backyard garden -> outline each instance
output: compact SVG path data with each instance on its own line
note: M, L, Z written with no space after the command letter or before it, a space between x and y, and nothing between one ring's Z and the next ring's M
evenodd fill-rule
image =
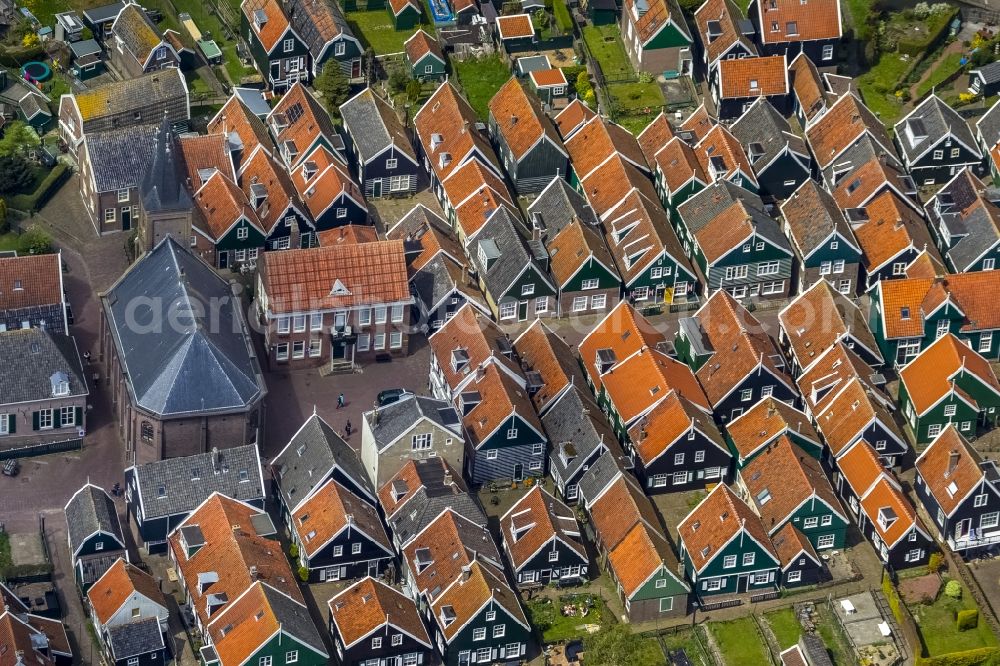
M727 664L740 664L740 666L770 666L771 662L767 646L753 617L744 617L739 619L723 622L713 622L708 624L708 629L723 660Z
M922 599L907 599L906 606L918 627L925 657L938 657L949 654L991 649L996 650L998 642L985 619L981 618L975 601L965 586L958 580L945 577ZM901 590L905 600L907 595Z
M530 600L526 603L531 624L540 631L544 643L554 643L582 637L600 628L606 621L607 611L600 597L589 594L571 594L554 599L550 597L540 596Z
M376 55L384 55L400 53L404 51L404 42L417 30L426 26L422 24L406 29L396 30L388 12L384 9L378 9L367 11L350 11L345 14L346 19L354 34L361 42L363 48L371 48ZM425 13L430 11L425 8Z
M462 92L480 119L484 122L488 119L489 107L489 102L496 93L507 81L511 77L511 73L504 61L496 55L472 59L462 60L452 59L452 65L461 85Z

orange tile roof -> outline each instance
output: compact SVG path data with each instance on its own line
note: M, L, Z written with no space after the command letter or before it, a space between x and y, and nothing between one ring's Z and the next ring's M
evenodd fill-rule
M693 403L672 390L656 405L629 428L629 438L634 445L639 457L647 466L669 449L690 427L695 427L725 450L726 448L721 436L710 415Z
M671 16L671 5L665 0L650 0L645 3L645 12L640 14L634 8L635 0L626 0L623 6L635 28L636 36L645 45L658 34L664 26L671 22L676 25L680 22L678 29L683 33L687 33L687 28L683 16Z
M643 349L621 361L602 377L605 390L623 422L627 424L658 402L671 391L675 391L682 397L705 410L711 411L709 401L690 368L685 364L654 349Z
M819 356L808 369L799 375L797 383L804 402L813 413L821 411L835 395L837 391L853 378L857 378L865 384L869 390L875 390L869 379L876 372L842 342L837 342Z
M661 204L650 200L635 188L618 207L609 212L605 241L611 252L620 274L627 285L638 277L657 259L665 252L689 271L694 274L673 228ZM616 233L634 224L633 228L623 236ZM643 249L647 250L642 256L633 260L638 251Z
M948 424L941 433L921 454L915 462L915 467L929 490L945 514L950 516L971 491L979 485L985 476L982 466L983 462L982 456L959 432L954 424Z
M562 69L556 68L542 70L534 70L528 73L535 87L542 88L568 85L568 82Z
M637 137L637 140L648 164L653 165L656 153L664 147L675 135L673 128L666 116L662 111L658 116L644 128Z
M948 271L944 264L928 251L925 250L920 252L916 258L906 267L905 276L908 278L941 278L948 274Z
M11 612L0 613L0 666L23 666L27 663L37 664L39 666L52 666L54 663L53 659L36 649L33 636L37 632L30 625Z
M836 101L821 118L816 121L806 132L809 143L821 169L825 169L845 150L864 134L868 133L885 149L892 151L892 143L883 125L865 105L853 94L845 94Z
M394 16L399 16L403 10L404 10L408 7L412 8L420 14L422 12L421 5L417 0L388 0Z
M263 280L269 311L275 314L332 309L360 305L407 303L411 299L402 241L379 241L375 242L266 253L260 259L264 275ZM345 288L342 292L335 291L338 283Z
M360 189L345 166L329 151L324 146L318 146L307 158L300 162L291 175L293 184L298 194L313 217L317 218L326 212L328 208L342 196L348 196L363 208L366 208L365 200ZM315 172L307 172L307 167L311 168L315 164Z
M740 472L740 476L749 494L748 501L755 505L765 527L771 535L785 521L791 522L792 513L804 502L815 496L823 501L834 511L841 512L840 504L829 481L818 460L807 454L790 440L787 435L783 435L749 463Z
M204 625L208 623L207 597L220 595L232 602L257 581L264 582L301 603L302 597L294 575L278 541L257 535L251 518L261 513L257 508L215 493L184 521L167 539L194 609ZM188 558L184 547L180 528L186 526L198 526L204 536L205 544ZM199 583L199 574L216 574L217 580L202 587ZM256 567L256 578L250 575L250 566Z
M660 523L652 503L639 486L637 481L627 472L617 478L596 501L592 501L589 512L603 552L613 551L627 535L635 525L644 523L658 530Z
M595 117L596 113L588 107L585 103L578 99L574 99L565 108L556 115L555 120L556 124L561 136L565 139L576 130L591 119Z
M833 192L834 197L840 207L844 209L860 207L882 189L890 185L904 193L911 188L904 180L906 174L894 165L873 155L868 161L852 170L849 174L845 175Z
M201 173L213 169L218 170L230 178L235 178L234 170L225 135L221 133L203 135L178 137L176 144L188 180L187 185L191 191L196 191L203 185Z
M46 254L44 255L24 255L16 257L0 257L0 311L28 308L61 303L63 299L62 290L62 271L59 254Z
M656 155L655 160L670 193L675 192L692 179L697 179L705 185L710 181L693 149L677 136L666 144Z
M729 0L708 0L695 11L695 20L702 42L707 53L708 63L712 64L734 44L738 42L742 43L749 52L756 53L756 49L753 44L743 36L737 22L744 18L742 12ZM709 41L707 36L709 32L708 27L708 21L718 21L721 34Z
M711 174L710 158L722 158L727 171L719 177L728 178L739 172L752 183L756 184L756 176L743 147L731 132L722 125L716 125L705 134L693 150L704 174Z
M762 548L777 559L766 530L757 514L726 485L720 482L678 526L678 534L689 557L696 570L700 572L718 553L730 539L737 535L742 528L750 536L760 543Z
M719 123L708 112L704 104L701 104L682 124L679 129L693 133L697 142L703 139L713 127Z
M823 411L816 415L817 426L834 456L839 456L849 445L858 440L866 427L877 419L886 427L896 431L895 425L890 415L867 392L864 384L857 378L853 378L834 396L824 405Z
M615 578L620 585L626 598L631 597L663 566L672 573L677 572L677 561L669 545L662 535L644 523L637 523L608 555L608 566L612 569Z
M952 390L956 378L969 373L994 390L1000 396L1000 383L989 362L967 345L962 342L951 332L934 341L913 360L899 371L900 380L905 387L918 415L922 415Z
M842 34L839 0L809 0L805 3L800 0L764 0L757 3L761 42L765 44L773 44L785 42L800 42L820 40L838 40Z
M574 511L537 485L536 485L510 508L500 519L500 529L514 569L519 569L528 562L544 546L557 537L569 548L576 552L583 559L587 558L586 551L580 539L580 531Z
M458 225L467 238L476 233L486 222L489 215L501 205L508 207L515 216L520 217L511 195L504 181L495 173L478 160L470 160L452 172L444 186L445 195L455 210Z
M811 121L822 108L827 100L827 94L819 77L818 71L814 63L804 54L800 54L789 64L789 73L792 89L807 121Z
M353 646L356 642L389 624L400 629L429 647L431 643L414 601L380 580L366 576L327 601L331 621L335 624L340 638L346 647Z
M952 302L965 316L961 331L993 330L1000 328L1000 303L994 296L1000 285L1000 274L989 271L951 275L936 279L917 278L885 281L880 283L884 332L887 338L918 337L924 335L922 315L940 304L949 295ZM909 307L909 319L903 319L901 311Z
M705 256L709 262L713 262L723 257L737 247L746 239L755 233L755 220L742 200L737 200L713 218L704 226L693 233Z
M596 115L588 121L567 140L565 145L578 178L583 179L606 160L616 153L643 169L649 170L642 152L634 136L625 129Z
M618 364L643 347L654 348L665 340L665 336L654 328L651 323L636 311L632 305L623 300L578 344L579 355L597 391L603 383L596 362L597 352L602 349L612 349Z
M278 0L244 0L241 5L241 9L251 30L255 33L266 52L270 53L282 38L290 26L287 16ZM259 28L254 13L258 11L263 11L267 21Z
M453 390L474 373L479 366L489 361L503 364L510 372L519 375L521 371L519 362L502 353L509 343L508 335L493 321L471 306L463 306L440 328L427 339L432 353L435 356L438 368L444 376L445 381ZM453 368L454 351L461 349L468 358L467 364L457 370Z
M659 202L655 188L650 180L637 169L618 155L612 155L607 161L593 170L580 182L583 192L597 216L602 217L621 202L635 188L651 202Z
M540 414L553 399L559 396L565 388L571 384L581 386L585 385L585 378L572 350L565 340L549 328L543 320L538 319L514 341L515 348L522 363L522 368L539 373L544 385L530 398Z
M723 289L714 293L696 315L715 352L696 374L713 406L722 399L760 364L771 371L776 377L792 386L783 369L778 367L778 362L782 357L773 340L764 330L761 323Z
M918 250L926 248L930 251L934 246L924 221L917 212L900 200L896 194L887 191L878 195L865 207L869 220L854 229L855 236L864 254L864 260L868 270L873 271L912 246Z
M385 549L387 553L391 552L391 544L375 508L352 493L334 480L330 479L303 502L293 514L294 529L299 535L299 540L307 556L311 558L318 554L324 546L344 529L357 529Z
M491 599L502 607L519 623L527 629L528 624L516 594L508 587L502 573L494 570L475 560L468 567L468 574L460 577L432 604L433 616L439 620L445 607L450 607L456 619L448 625L440 628L446 640L451 641L473 616L488 603Z
M615 265L612 257L600 235L599 230L586 225L575 219L545 243L550 259L550 270L558 285L564 285L583 265L596 260L614 273Z
M300 82L295 82L280 99L267 118L275 134L277 145L282 146L289 141L294 144L298 152L293 164L305 158L306 154L322 136L331 142L338 133L328 113L310 91ZM278 131L281 123L286 125Z
M861 507L868 517L872 525L884 542L890 547L894 546L907 532L917 524L916 512L913 506L903 495L899 488L889 482L885 477L876 482L869 492L861 501ZM897 518L884 528L878 519L885 509L891 510Z
M750 58L724 59L719 63L720 70L719 74L722 98L744 98L762 96L786 95L789 91L789 85L786 61L784 55Z
M888 474L882 462L877 453L867 441L861 440L851 448L837 461L837 467L856 495L863 496L879 477Z
M543 434L544 430L526 391L505 372L500 371L495 364L489 364L485 369L481 376L477 375L469 387L479 392L482 400L462 418L469 437L469 441L475 449L506 420L516 413L539 433Z
M301 206L299 198L288 172L269 154L262 148L255 151L240 167L240 183L247 198L252 201L254 196L253 190L255 185L263 185L266 191L266 198L257 208L257 213L265 232L269 234L283 221L289 205Z
M165 608L167 608L158 584L152 576L119 558L88 591L87 595L97 620L102 625L108 622L112 617L133 595L140 594Z
M541 102L534 94L527 91L517 78L512 77L494 94L489 103L489 110L498 131L516 159L520 160L534 146L546 136L557 148L562 149L562 142L551 120L541 111Z
M194 199L200 213L200 226L214 241L219 241L226 233L241 217L245 217L250 223L260 229L261 225L257 215L241 189L227 176L217 170L196 193Z
M526 14L518 14L514 15L501 16L496 19L496 26L501 41L509 39L516 39L533 37L535 33L530 15Z
M321 247L367 243L380 241L376 227L364 225L350 224L323 231L317 232L317 238Z
M793 523L789 521L772 538L772 544L779 558L782 568L787 567L797 558L799 554L804 552L817 562L822 562L809 540ZM808 666L803 660L802 666ZM787 666L787 662L782 663Z
M443 82L416 114L413 122L424 153L439 181L445 181L449 176L473 150L477 150L496 169L497 158L488 140L476 127L478 120L474 111L467 101L461 96L451 83ZM440 157L447 152L451 160L444 164Z
M274 143L264 122L250 111L235 93L225 104L207 126L207 133L212 134L221 134L228 137L234 134L239 137L239 142L242 146L243 154L249 154L259 145L264 145L268 151L274 151Z
M789 432L812 441L822 447L821 440L809 419L805 414L788 404L772 397L768 397L759 401L750 409L729 423L726 427L730 440L744 460L749 458L764 445Z
M867 326L863 314L855 303L836 290L825 280L819 280L780 312L778 318L789 347L800 367L806 368L835 343L846 336L863 340L870 351L877 353L877 345Z
M418 63L421 59L429 54L444 62L444 55L438 42L425 31L419 28L413 35L404 42L404 47L409 61L411 65Z

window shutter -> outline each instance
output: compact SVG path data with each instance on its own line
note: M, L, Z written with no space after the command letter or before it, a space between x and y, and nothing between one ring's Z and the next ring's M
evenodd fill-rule
M61 410L58 408L52 408L52 422L53 428L57 429L62 427L61 418Z
M82 415L84 410L80 407L75 407L75 424L78 428L82 428L83 422Z
M38 431L40 422L39 417L39 412L35 410L32 414L33 430Z
M8 430L9 434L13 434L16 432L17 414L9 414L8 417L9 421L8 422Z

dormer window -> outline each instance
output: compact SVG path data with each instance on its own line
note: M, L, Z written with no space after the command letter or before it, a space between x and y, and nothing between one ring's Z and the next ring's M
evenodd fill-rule
M469 360L469 356L467 350L459 348L457 348L452 351L451 358L451 367L453 372L457 373L463 371L468 366Z
M431 136L431 150L434 151L444 140L442 135L438 133L433 133Z
M439 166L442 168L447 166L451 163L452 159L451 154L447 152L442 152L439 158Z
M251 196L254 209L259 209L262 204L266 201L267 195L267 189L262 183L253 183L251 186Z
M330 293L333 296L346 296L352 294L347 288L339 279L335 279L335 280Z
M416 568L416 572L418 575L427 569L434 562L429 548L417 548L414 554Z
M880 526L884 530L888 530L894 523L897 519L897 516L891 507L883 507L879 509L877 521Z
M303 167L303 175L306 181L310 180L316 173L318 169L317 165L315 161L310 160L306 161Z
M598 349L596 353L596 364L601 375L611 370L617 361L616 355L613 349L609 348Z
M450 605L442 606L440 618L442 623L447 628L450 624L454 622L456 618L456 614L454 608Z
M258 33L267 22L268 18L266 12L262 9L258 9L254 11L254 24Z
M69 394L70 390L68 374L62 372L56 372L50 377L52 393L53 397L65 396Z

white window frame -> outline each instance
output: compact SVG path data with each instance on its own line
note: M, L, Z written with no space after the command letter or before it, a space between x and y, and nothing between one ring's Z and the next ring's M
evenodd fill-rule
M392 170L398 168L398 159L394 158L386 159L385 166L386 170Z
M499 318L502 320L515 319L517 315L517 303L513 301L508 301L500 304L499 311Z
M595 278L590 278L582 281L581 286L581 290L591 290L599 288L599 279Z
M746 552L748 553L743 553L742 558L742 566L750 566L754 565L755 561L755 552Z
M572 305L572 312L579 312L587 310L588 302L588 296L577 296L573 298Z
M802 573L801 570L792 570L788 572L786 578L786 582L790 583L795 582L800 582Z

